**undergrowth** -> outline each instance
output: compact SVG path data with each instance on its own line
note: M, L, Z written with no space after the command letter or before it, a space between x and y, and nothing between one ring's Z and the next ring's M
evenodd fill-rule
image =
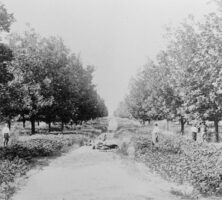
M149 167L153 170L157 172L165 178L169 180L174 181L180 183L190 183L197 190L202 194L207 195L222 195L222 149L218 149L211 145L203 143L198 143L184 138L180 136L172 136L160 135L160 141L157 147L153 147L151 143L151 138L140 137L135 139L136 145L136 157L146 162Z

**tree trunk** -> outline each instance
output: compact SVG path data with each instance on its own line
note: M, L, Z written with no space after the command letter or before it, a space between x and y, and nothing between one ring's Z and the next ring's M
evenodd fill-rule
M31 135L35 134L35 118L33 116L30 121L31 121Z
M27 127L26 126L25 122L26 124L26 121L24 115L22 117L23 124L23 128Z
M219 142L219 122L216 118L216 120L214 120L215 134L215 138L216 142Z
M49 122L48 125L48 130L50 133L51 129L51 122Z
M40 124L39 119L37 122L38 127Z
M185 123L183 117L180 118L181 130L181 134L184 135L184 127Z
M7 121L9 129L11 129L11 120L10 119L8 120Z
M64 122L62 122L61 125L61 130L63 133L64 127Z

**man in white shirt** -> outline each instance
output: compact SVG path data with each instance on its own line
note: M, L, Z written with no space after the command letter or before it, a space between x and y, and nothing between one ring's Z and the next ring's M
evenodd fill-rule
M195 142L197 139L197 135L198 131L197 127L193 125L191 128L192 138Z
M205 142L207 139L207 126L205 122L202 122L200 129L201 138L201 142Z
M2 134L4 141L4 147L8 146L9 139L10 135L10 131L8 125L9 124L5 124L4 128L2 130Z
M158 138L160 131L160 130L157 123L156 123L154 128L152 132L152 144L154 145L158 143Z

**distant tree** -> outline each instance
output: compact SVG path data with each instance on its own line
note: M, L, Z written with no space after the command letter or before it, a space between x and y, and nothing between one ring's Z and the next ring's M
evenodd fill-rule
M102 100L95 89L95 85L92 83L93 77L94 67L92 66L87 66L87 68L82 70L79 77L80 77L79 88L80 86L80 100L79 98L77 117L78 121L84 121L95 118L100 117L107 116L108 112L103 100Z
M10 122L11 115L8 115L12 109L12 104L10 104L9 97L11 95L8 95L12 92L8 87L9 81L13 80L13 75L10 71L9 66L9 64L12 59L13 55L11 49L6 45L2 43L0 43L0 106L1 104L0 111L0 118L1 118ZM11 25L14 20L13 14L9 14L3 4L0 3L0 32L4 31L9 32L10 28Z
M221 96L222 92L221 65L221 47L222 41L220 36L222 32L220 24L222 17L214 12L209 15L207 15L202 23L184 23L181 27L177 28L170 40L167 51L170 56L171 63L174 69L173 73L174 85L178 94L182 94L180 97L182 101L181 109L187 116L190 120L194 119L202 121L209 120L214 121L216 137L216 141L219 141L219 136L218 123L222 118L222 113Z
M130 115L129 108L127 106L126 102L122 101L123 102L120 102L117 108L114 112L114 116L122 118L131 118L131 113Z
M12 51L7 45L0 43L0 73L1 71L0 76L0 84L4 84L11 80L12 80L12 73L10 73L9 67L9 63L12 59L13 56Z
M15 19L14 20L13 14L8 13L8 12L4 5L0 2L0 32L4 31L8 32L10 31L10 27L12 23L13 23Z
M218 124L222 117L222 77L221 79L222 72L221 65L222 61L221 56L222 56L221 51L222 40L221 36L222 32L221 23L222 17L220 17L215 14L210 15L206 16L204 23L198 24L199 30L198 37L198 48L196 49L195 56L191 64L187 67L186 76L187 79L186 84L186 94L185 103L188 108L190 113L198 117L202 120L207 120L214 121L216 137L216 141L219 141L219 135Z
M10 83L9 83L13 78L13 74L11 73L9 68L9 64L13 57L11 49L7 46L3 44L0 44L0 106L1 104L0 111L0 115L2 119L0 120L5 120L9 122L9 127L10 125L10 120L15 114L14 110L15 104L14 106L13 97L11 100L11 93L12 95L14 90L10 87L9 86Z
M13 80L12 85L17 87L17 90L19 94L18 105L20 105L18 109L18 114L22 114L27 113L32 125L32 134L36 133L35 132L35 122L37 119L39 110L48 105L51 105L53 100L52 96L45 96L43 93L42 86L46 77L45 69L43 63L43 58L41 53L42 51L42 41L40 36L33 31L35 30L25 31L24 35L11 34L9 38L9 42L10 46L14 53L14 58L12 62L11 62L13 70L15 75L15 79Z
M10 61L10 70L12 77L10 80L6 80L7 84L7 92L4 93L5 111L5 115L10 116L20 115L23 120L23 124L25 124L25 120L29 119L31 123L31 133L35 134L35 122L40 120L48 123L50 132L51 127L51 123L57 121L61 122L61 129L63 130L65 124L71 120L76 123L98 117L102 117L108 114L105 104L98 94L93 83L93 76L94 68L90 66L84 68L79 58L72 54L66 46L61 38L57 37L51 37L45 38L36 33L34 29L29 29L29 30L20 35L15 33L9 35L9 45L13 52L13 60ZM10 99L10 101L6 101L6 97ZM8 76L3 75L6 79L10 74Z

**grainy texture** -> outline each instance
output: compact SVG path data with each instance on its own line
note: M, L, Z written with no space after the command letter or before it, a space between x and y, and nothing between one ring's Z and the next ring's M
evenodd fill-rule
M197 143L190 140L187 140L179 136L173 136L161 135L160 138L161 138L158 147L152 147L150 138L139 137L135 139L136 143L136 157L146 162L149 167L160 174L165 178L169 180L175 181L179 183L183 183L188 182L194 186L200 193L207 195L222 195L222 186L221 182L222 178L222 150L220 147L219 149L212 145L205 144L201 143Z

